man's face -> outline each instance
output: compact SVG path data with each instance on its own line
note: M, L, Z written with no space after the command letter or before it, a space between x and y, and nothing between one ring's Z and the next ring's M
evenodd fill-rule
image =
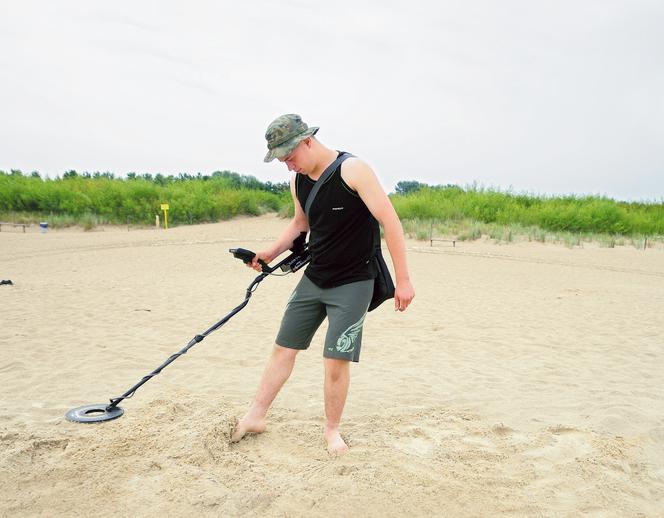
M281 162L285 163L287 166L289 171L294 171L301 174L308 174L309 170L308 166L309 164L309 159L308 154L310 139L305 139L297 145L294 149L288 156L277 159Z

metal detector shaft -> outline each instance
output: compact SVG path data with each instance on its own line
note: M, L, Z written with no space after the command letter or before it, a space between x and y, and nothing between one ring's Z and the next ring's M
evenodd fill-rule
M123 394L118 397L110 399L110 404L104 409L108 412L114 409L122 400L132 397L136 390L149 380L161 372L166 367L182 355L187 353L193 346L200 342L207 336L224 325L230 319L247 305L252 295L259 283L269 275L275 268L269 268L258 276L257 276L247 289L244 301L223 318L201 334L194 336L185 347L178 352L172 355L161 365L149 374L145 376L137 383Z
M247 289L244 301L223 318L201 334L195 335L183 349L172 355L161 365L149 374L143 377L140 381L119 397L111 398L109 406L103 403L99 404L86 405L71 409L64 415L68 421L83 423L90 423L108 421L123 416L124 410L119 406L120 402L133 396L137 389L159 373L166 367L214 331L221 327L230 319L247 305L258 284L269 275L283 275L297 271L309 262L311 258L306 241L306 232L301 232L299 237L294 240L290 255L272 267L260 260L261 272L252 282ZM245 264L252 262L256 254L248 250L242 249L231 249L230 251L237 259L242 259ZM278 269L282 270L284 274L273 274Z

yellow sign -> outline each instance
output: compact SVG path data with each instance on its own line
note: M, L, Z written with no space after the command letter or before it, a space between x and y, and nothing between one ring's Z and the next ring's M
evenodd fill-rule
M169 208L169 204L161 204L161 209L164 213L164 229L166 229L168 228L168 224L167 215Z

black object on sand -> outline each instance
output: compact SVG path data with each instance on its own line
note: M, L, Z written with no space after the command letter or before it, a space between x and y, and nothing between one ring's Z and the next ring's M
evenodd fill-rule
M244 301L219 321L202 333L194 336L184 348L172 355L161 365L143 378L119 397L111 398L109 404L102 403L82 406L69 410L65 415L66 419L73 422L90 423L107 421L123 416L124 410L117 405L123 400L132 397L138 388L158 374L168 365L187 352L195 345L200 342L207 336L221 327L248 304L250 298L260 282L279 268L285 273L281 275L297 271L308 263L310 259L308 245L305 241L306 233L303 232L295 241L290 249L292 253L272 268L260 260L262 271L247 288ZM255 254L248 250L239 248L229 250L235 257L241 259L246 265L252 261Z

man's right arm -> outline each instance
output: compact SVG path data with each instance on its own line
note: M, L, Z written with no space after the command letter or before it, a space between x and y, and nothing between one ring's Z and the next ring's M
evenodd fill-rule
M297 198L295 190L295 181L297 173L294 173L290 181L290 188L294 206L294 215L290 222L277 239L270 247L258 252L249 266L260 272L262 268L258 262L259 258L268 263L293 246L294 240L299 236L301 232L308 232L309 228L308 220Z

